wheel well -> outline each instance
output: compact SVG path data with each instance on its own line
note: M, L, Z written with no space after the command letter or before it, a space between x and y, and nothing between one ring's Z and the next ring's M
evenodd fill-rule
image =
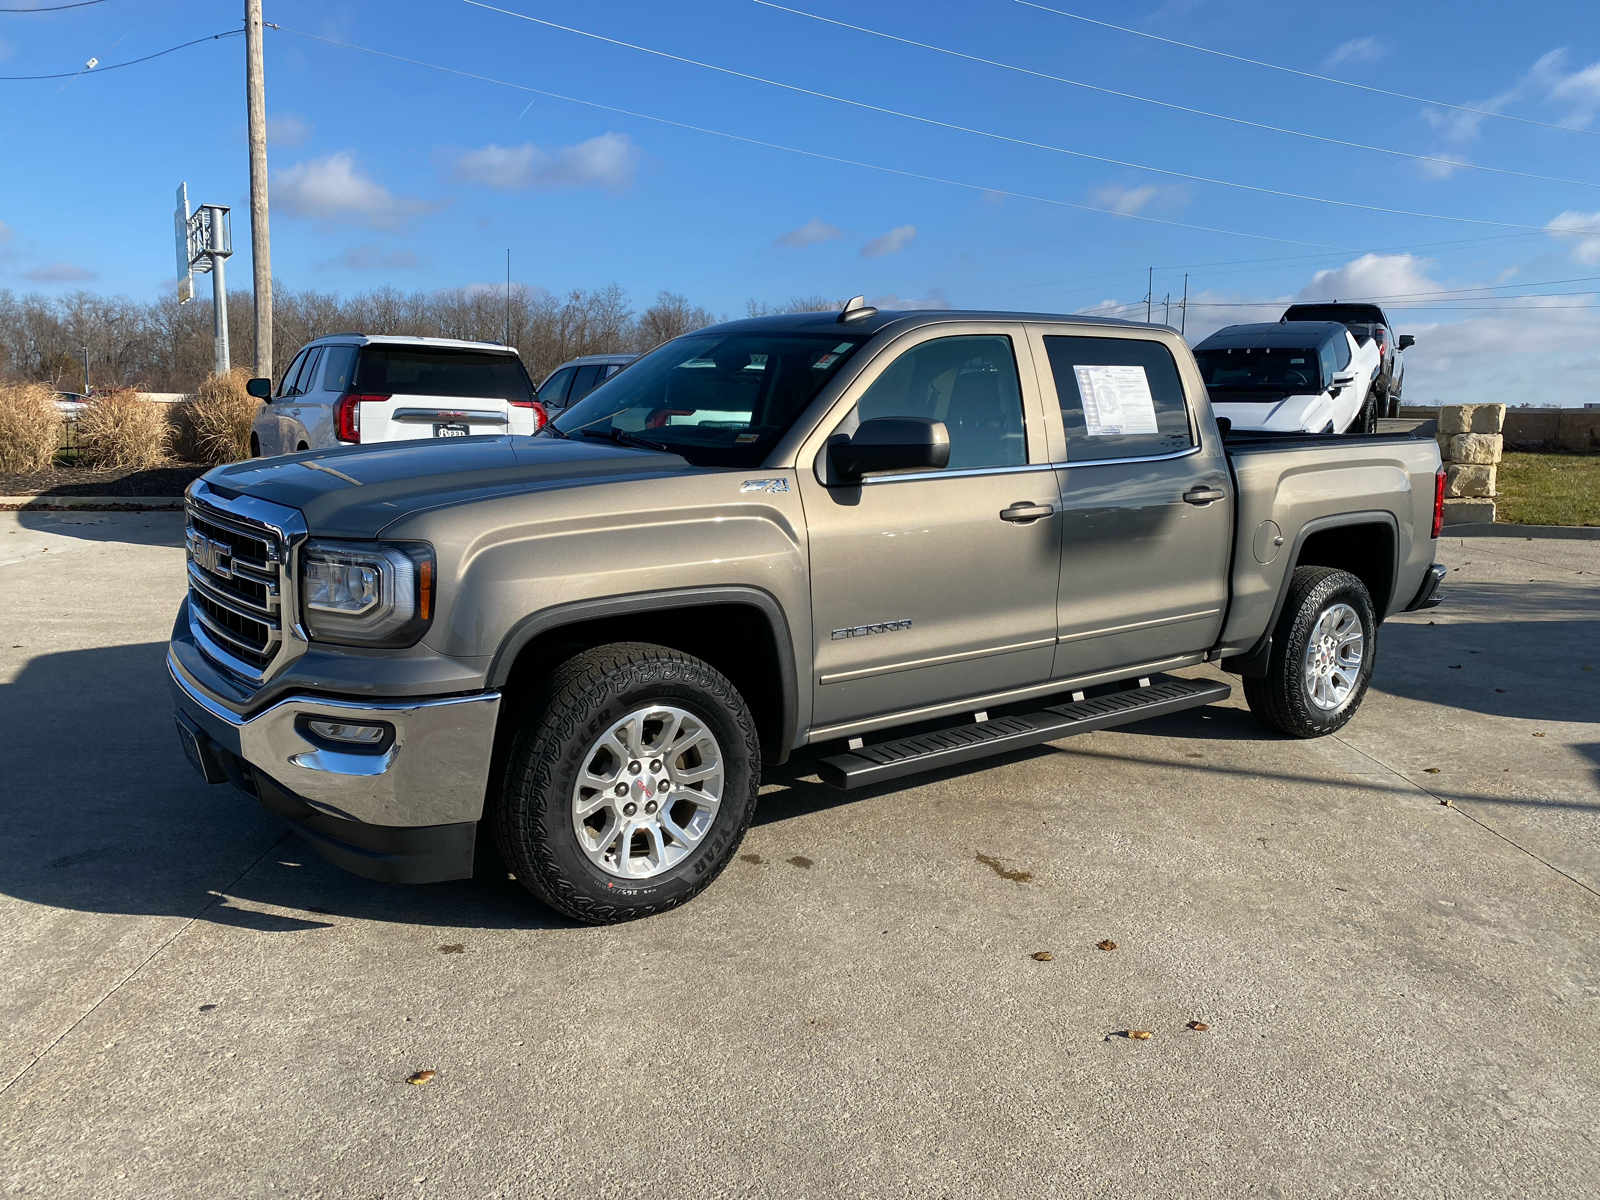
M756 719L764 763L776 765L788 757L785 721L784 672L778 639L766 615L752 604L725 603L650 610L577 622L541 632L520 649L502 687L500 732L507 739L527 717L541 681L557 665L590 648L618 642L645 642L676 649L703 660L725 675L741 693Z
M252 432L250 436L250 448L252 457L260 457L261 453L258 435Z
M1394 583L1395 563L1394 532L1386 523L1374 522L1335 527L1311 534L1302 545L1296 566L1324 566L1346 571L1361 579L1367 588L1379 621L1388 612Z

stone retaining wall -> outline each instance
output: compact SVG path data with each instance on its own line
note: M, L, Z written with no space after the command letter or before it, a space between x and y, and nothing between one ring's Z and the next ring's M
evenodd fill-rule
M1445 524L1492 522L1495 518L1495 505L1497 466L1502 459L1507 408L1502 404L1443 406L1439 407L1436 436L1446 473Z
M1600 452L1600 408L1560 409L1495 406L1506 409L1501 431L1505 449L1535 451ZM1444 408L1432 406L1403 406L1400 416L1424 419L1436 417Z

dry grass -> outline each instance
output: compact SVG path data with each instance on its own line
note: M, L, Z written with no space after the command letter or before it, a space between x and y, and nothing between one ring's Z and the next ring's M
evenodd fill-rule
M63 417L57 406L52 389L41 384L0 385L0 471L11 473L28 473L49 470L61 443Z
M172 432L164 406L140 398L137 392L127 389L97 394L78 419L78 438L82 461L89 467L147 469L162 466L169 461Z
M251 372L238 367L225 376L211 375L201 384L195 397L186 403L187 417L194 431L194 449L202 462L219 465L249 458L251 425L262 404L244 390Z

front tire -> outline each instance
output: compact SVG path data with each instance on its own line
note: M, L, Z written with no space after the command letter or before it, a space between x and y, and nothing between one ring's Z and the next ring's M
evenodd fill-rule
M1346 432L1352 435L1370 435L1377 432L1377 424L1380 411L1380 398L1372 391L1370 391L1361 409L1353 420Z
M716 879L733 856L753 817L761 770L760 749L754 719L738 690L709 664L678 651L645 643L619 643L586 651L565 662L548 677L513 742L493 818L497 847L519 882L547 905L581 922L607 924L652 915L686 903Z
M1265 724L1294 738L1323 737L1343 727L1360 707L1370 683L1375 649L1376 621L1370 595L1361 580L1350 573L1325 567L1303 566L1295 569L1284 608L1273 634L1273 644L1265 678L1244 678L1245 697L1253 714Z

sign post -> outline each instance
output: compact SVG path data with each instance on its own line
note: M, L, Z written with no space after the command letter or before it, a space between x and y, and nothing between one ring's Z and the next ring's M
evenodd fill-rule
M179 274L178 289L180 304L193 298L193 272L212 273L213 287L215 372L223 376L231 370L224 262L232 254L230 207L218 205L202 205L190 215L185 182L178 190L179 206L175 217L179 222Z

